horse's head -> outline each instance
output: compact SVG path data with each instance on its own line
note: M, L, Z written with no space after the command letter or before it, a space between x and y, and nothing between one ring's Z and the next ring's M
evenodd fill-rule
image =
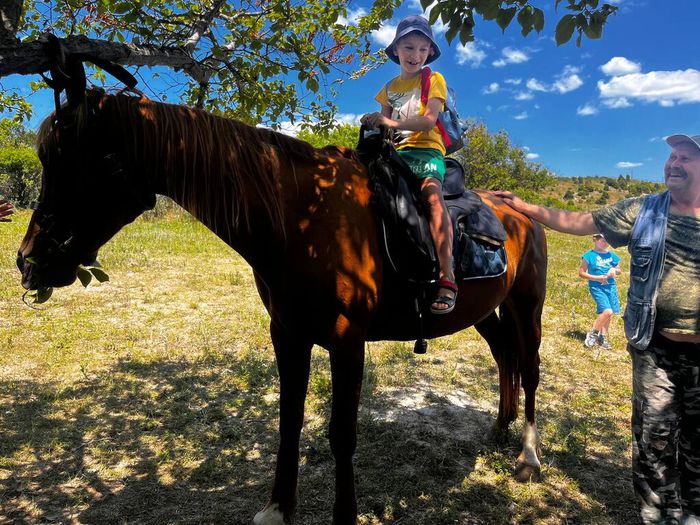
M85 97L76 104L69 102L62 107L57 117L53 115L43 123L38 134L38 152L43 168L41 193L18 253L17 264L22 274L22 286L31 290L71 284L76 278L78 266L91 264L96 260L98 249L123 227L155 204L155 195L134 172L140 171L127 149L134 141L128 126L114 120L114 116L104 110L105 99L112 98L101 93L88 91Z

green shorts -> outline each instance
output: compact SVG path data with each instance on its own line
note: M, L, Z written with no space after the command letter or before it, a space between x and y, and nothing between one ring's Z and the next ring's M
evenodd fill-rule
M400 156L408 165L416 177L419 181L423 179L431 177L437 179L443 184L446 170L444 156L440 150L429 148L409 148L411 147L397 150Z

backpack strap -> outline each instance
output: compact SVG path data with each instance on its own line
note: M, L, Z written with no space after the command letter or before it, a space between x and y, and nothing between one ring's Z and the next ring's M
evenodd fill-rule
M421 72L421 102L425 108L427 105L429 90L430 89L432 70L428 67L424 67ZM439 117L436 121L436 126L442 138L445 147L448 148L451 146L452 142L444 127L444 126Z

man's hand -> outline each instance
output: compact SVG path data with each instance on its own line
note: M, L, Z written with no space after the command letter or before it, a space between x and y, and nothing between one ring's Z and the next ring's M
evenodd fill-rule
M511 192L509 191L495 190L497 191L489 191L488 193L495 196L500 198L507 204L517 211L522 213L526 213L528 205L527 203Z
M0 199L0 222L7 222L12 221L10 217L14 212L14 208L11 203L4 199Z

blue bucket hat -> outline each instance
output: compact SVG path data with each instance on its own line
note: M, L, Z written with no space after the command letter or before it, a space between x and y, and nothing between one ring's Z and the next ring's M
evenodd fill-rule
M428 57L425 63L425 66L437 59L441 53L439 48L435 41L430 24L426 19L420 16L410 16L403 19L398 25L394 39L384 50L389 59L398 64L399 60L394 50L394 45L402 38L412 32L418 32L430 40L434 52L433 55Z

